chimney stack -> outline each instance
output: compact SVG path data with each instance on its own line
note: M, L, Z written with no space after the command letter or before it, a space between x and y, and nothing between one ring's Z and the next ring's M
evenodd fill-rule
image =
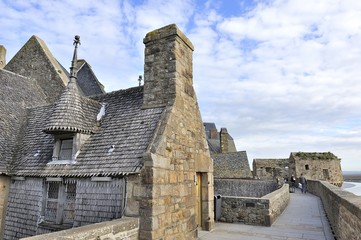
M5 67L6 63L6 48L2 45L0 45L0 69L3 69Z
M226 128L221 128L220 135L220 145L221 153L227 153L228 151L228 132Z
M217 139L218 137L218 132L216 128L211 128L210 130L210 134L209 138L212 139Z
M191 97L195 97L193 88L192 71L192 56L194 48L190 41L178 28L175 24L172 24L148 33L143 40L145 47L144 80L144 87L143 108L149 108L173 105L176 97L184 93Z

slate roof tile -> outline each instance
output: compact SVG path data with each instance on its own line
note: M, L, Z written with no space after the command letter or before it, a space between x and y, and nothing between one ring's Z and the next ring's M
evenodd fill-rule
M213 164L214 168L214 178L251 178L251 173L250 169L247 155L246 151L237 151L239 152L223 153L211 153L211 156L214 160Z
M53 138L51 134L47 134L42 131L48 120L43 116L47 116L51 112L52 106L41 107L29 110L28 124L21 151L21 155L18 159L19 166L16 170L18 175L41 176L94 176L101 175L105 176L136 173L139 172L142 166L142 158L148 147L159 121L164 108L142 109L143 95L143 86L129 89L117 91L91 97L92 101L105 104L105 114L100 123L100 126L96 127L88 140L84 143L74 164L47 164L52 159L53 143Z
M0 97L0 173L8 173L9 169L11 169L11 162L13 158L15 148L17 147L17 138L21 132L21 128L26 116L26 108L35 106L49 104L45 101L46 97L42 90L34 79L24 77L13 73L3 69L0 69L0 82L1 86Z

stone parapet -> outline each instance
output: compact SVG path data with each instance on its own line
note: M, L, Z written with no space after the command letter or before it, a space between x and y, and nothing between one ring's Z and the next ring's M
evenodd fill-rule
M226 196L236 196L251 197L255 197L260 198L278 189L278 184L274 181L253 180L245 179L214 179L214 190L215 194L218 194Z
M334 233L337 239L340 240L360 239L361 233L361 197L335 186L325 181L308 180L307 189L312 193L320 197L323 203L324 208Z
M138 239L139 229L139 218L124 218L116 220L98 223L85 226L57 232L35 236L21 239L28 240L49 240L54 239L85 240L92 239L101 240L105 239L110 240L134 240Z
M285 184L279 189L260 198L245 197L227 196L222 196L221 214L220 221L231 223L242 223L252 225L271 226L277 218L281 214L288 204L290 196L289 195L289 187Z

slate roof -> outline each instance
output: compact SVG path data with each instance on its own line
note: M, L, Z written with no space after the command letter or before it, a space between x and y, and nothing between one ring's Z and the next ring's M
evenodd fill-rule
M217 130L217 138L212 139L210 136L211 129L217 129L215 123L205 122L203 124L205 128L206 136L209 148L211 153L221 153L220 140L220 134ZM234 140L233 140L232 136L228 133L228 152L235 152L237 151Z
M46 97L42 90L34 79L27 78L0 68L0 144L0 174L7 173L10 167L9 164L13 158L13 152L17 145L17 140L20 136L21 132L21 127L26 118L26 108L36 106L50 104L45 101Z
M219 137L218 139L211 139L207 138L208 145L212 153L221 153L220 141ZM229 135L228 142L228 152L237 152L236 147L232 137L230 136Z
M17 160L19 165L16 170L16 174L22 176L106 176L138 173L142 166L142 158L149 145L162 114L165 108L142 109L143 97L143 86L129 89L117 91L92 97L92 99L101 103L105 103L105 115L102 119L100 125L83 145L77 158L75 164L46 164L52 160L53 144L53 138L51 134L47 134L42 131L47 121L46 116L50 114L52 106L48 106L31 109L29 111L28 123L22 145L21 154Z
M98 80L91 67L89 63L88 63L83 59L78 59L75 67L77 70L77 82L78 84L85 96L89 96L99 94L105 94L104 87Z
M78 86L75 80L71 80L68 85L66 89L55 104L52 112L47 120L44 131L48 133L55 132L60 132L64 131L69 132L86 133L88 134L93 132L96 126L96 119L101 107L100 103L89 98L82 96Z
M213 158L214 176L216 178L251 178L252 176L250 168L246 151L237 151L239 152L221 153L212 153L211 156Z

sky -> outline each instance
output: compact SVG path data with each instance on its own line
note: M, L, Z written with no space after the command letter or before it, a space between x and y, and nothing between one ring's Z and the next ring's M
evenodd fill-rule
M193 63L193 79L203 121L216 123L218 130L225 126L233 138L239 151L246 150L250 164L256 158L288 158L291 152L331 152L341 159L342 170L361 170L361 1L356 0L198 0L52 0L0 0L0 45L6 46L8 62L33 34L44 40L51 52L64 67L69 69L71 63L74 35L80 35L81 44L78 49L78 57L87 60L107 92L138 86L138 75L143 75L144 53L143 39L146 33L174 22L194 44Z

